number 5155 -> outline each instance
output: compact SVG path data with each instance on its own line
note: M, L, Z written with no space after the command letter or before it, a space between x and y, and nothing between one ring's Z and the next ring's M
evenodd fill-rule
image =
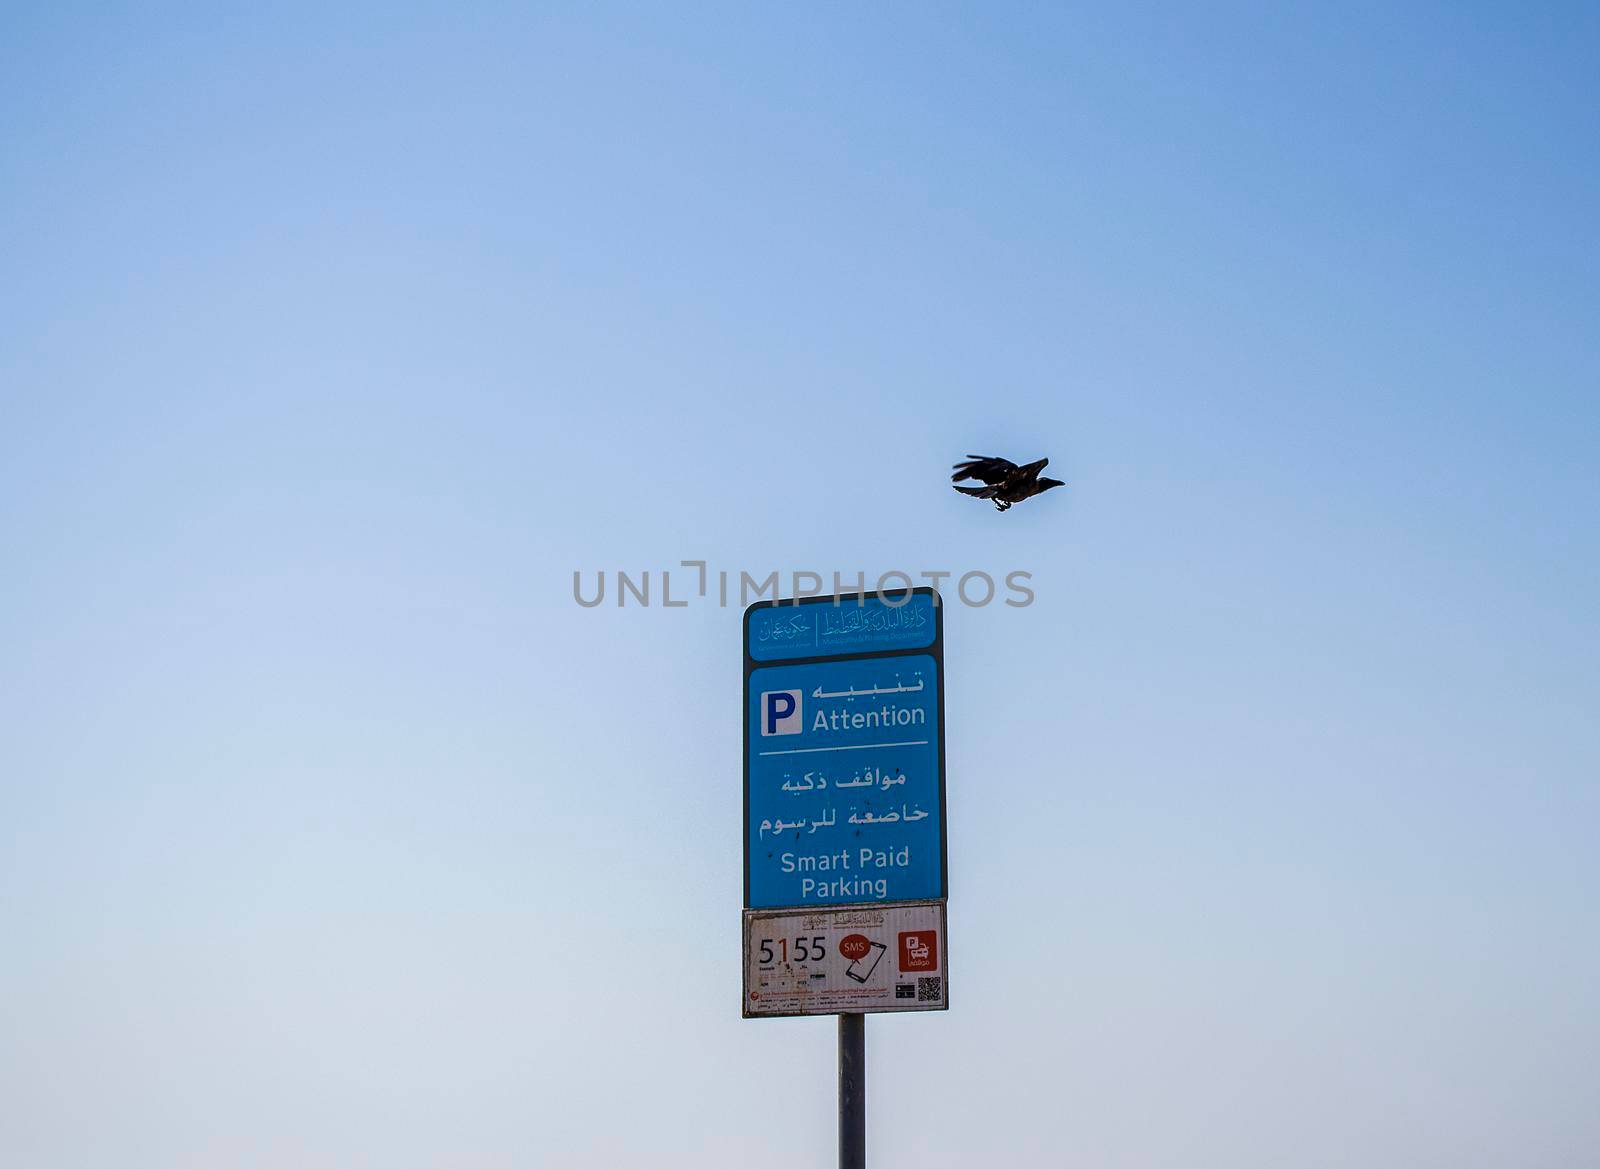
M790 962L792 952L794 962L819 962L825 959L826 953L823 936L818 935L809 937L796 937L791 944L788 938L762 939L759 945L759 964L764 967L773 965L775 961Z

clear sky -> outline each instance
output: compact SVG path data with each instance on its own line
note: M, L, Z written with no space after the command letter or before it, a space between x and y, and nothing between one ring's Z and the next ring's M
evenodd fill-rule
M10 5L0 21L0 1163L38 1169L818 1166L834 1156L832 1021L739 1019L740 611L574 605L571 576L709 561L714 571L1031 571L1034 605L947 610L951 1012L868 1021L870 1154L879 1167L1072 1166L1099 1169L1573 1169L1600 1150L1600 537L1600 11L1592 5L1121 6ZM1069 486L1003 515L948 490L948 463L968 452L1050 459Z

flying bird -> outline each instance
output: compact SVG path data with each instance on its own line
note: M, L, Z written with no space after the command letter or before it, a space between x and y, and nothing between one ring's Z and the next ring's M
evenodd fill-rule
M955 490L969 496L992 500L999 511L1003 512L1015 504L1052 488L1064 485L1063 481L1040 476L1040 472L1049 464L1047 458L1020 466L1004 458L968 455L966 461L954 465L952 479ZM978 480L986 485L982 487L960 486L961 480Z

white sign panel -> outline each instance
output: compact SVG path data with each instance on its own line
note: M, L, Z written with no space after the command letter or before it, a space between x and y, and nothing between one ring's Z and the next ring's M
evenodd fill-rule
M936 901L867 906L744 911L744 1017L941 1010L949 1007L944 903Z

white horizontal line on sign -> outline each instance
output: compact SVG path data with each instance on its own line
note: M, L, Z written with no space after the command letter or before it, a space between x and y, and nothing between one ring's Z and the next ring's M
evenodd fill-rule
M757 753L763 756L806 753L827 752L903 746L927 745L929 740L914 740L908 741L867 744L762 751Z

